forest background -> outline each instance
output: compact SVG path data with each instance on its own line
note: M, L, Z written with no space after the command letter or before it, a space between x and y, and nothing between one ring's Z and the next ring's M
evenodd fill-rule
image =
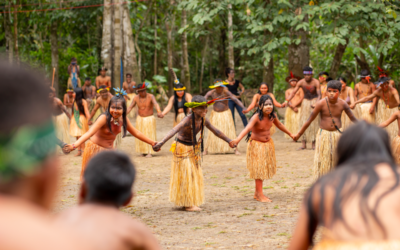
M284 100L284 92L288 85L285 80L290 71L302 77L302 67L311 64L316 75L322 71L327 71L333 79L343 75L352 87L358 80L360 69L369 69L375 81L377 77L377 66L389 71L397 86L400 79L400 2L392 0L361 0L357 1L339 0L334 1L320 0L168 0L125 1L121 0L6 0L0 7L0 53L15 63L27 63L45 72L51 82L53 68L56 68L55 85L59 96L64 95L67 85L68 73L67 69L72 57L77 57L81 70L80 79L91 77L93 85L100 67L105 65L115 87L119 87L122 67L124 73L131 72L136 83L151 82L154 92L163 88L169 96L173 90L173 79L168 73L168 68L174 68L180 80L191 93L204 93L216 78L226 79L224 71L226 67L232 67L246 88L257 88L261 82L266 82L279 101Z

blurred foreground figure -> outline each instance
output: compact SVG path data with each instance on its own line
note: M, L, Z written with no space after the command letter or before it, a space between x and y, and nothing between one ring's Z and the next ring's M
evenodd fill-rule
M312 240L318 226L323 227L322 240L312 249L317 250L340 249L379 249L384 250L388 249L395 250L400 249L400 232L398 228L400 221L399 207L400 203L400 175L391 152L388 134L382 129L363 121L348 128L343 134L339 141L337 149L338 163L335 170L323 176L310 188L305 197L300 213L299 218L289 249L306 249L313 244Z
M57 169L58 161L55 155L56 140L54 126L52 120L52 107L48 102L49 87L44 84L44 79L26 69L14 67L0 60L0 75L2 76L0 96L0 103L4 117L0 122L0 249L36 250L73 249L88 249L82 239L74 236L75 233L54 225L49 210L56 189L58 173Z
M68 226L77 233L96 244L96 250L103 250L160 249L156 239L145 225L132 219L126 215L119 211L119 207L128 205L131 200L133 195L131 190L135 179L135 169L129 158L126 154L114 151L105 151L98 154L91 159L84 173L84 180L81 186L80 197L80 205L69 210L63 213L59 216L58 223Z

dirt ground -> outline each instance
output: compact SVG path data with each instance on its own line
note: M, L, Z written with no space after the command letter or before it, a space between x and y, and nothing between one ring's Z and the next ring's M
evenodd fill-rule
M168 198L169 192L170 170L172 154L169 150L171 142L167 143L160 152L155 154L153 158L144 158L135 152L135 141L133 137L127 137L122 140L121 150L129 154L137 169L138 174L134 187L135 197L129 206L121 209L127 215L144 223L151 229L164 249L278 249L287 247L297 220L300 205L305 192L312 183L312 174L313 150L295 151L301 145L284 138L283 132L279 131L273 137L276 149L277 173L273 178L264 182L264 193L274 202L270 203L261 203L253 200L254 188L254 180L248 178L248 172L246 168L246 143L244 139L239 145L239 149L242 154L238 156L233 154L217 155L208 155L203 158L203 167L206 203L200 207L204 210L200 212L186 212L170 203ZM82 158L72 155L61 156L61 177L58 195L55 201L55 213L59 212L76 205L79 187L79 177ZM172 128L174 114L170 113L163 119L157 119L157 139L161 140L166 133ZM244 128L236 112L237 134Z

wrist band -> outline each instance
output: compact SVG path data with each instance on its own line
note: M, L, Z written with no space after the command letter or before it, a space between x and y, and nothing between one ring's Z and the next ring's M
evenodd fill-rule
M76 148L74 144L72 144L73 148L74 151Z

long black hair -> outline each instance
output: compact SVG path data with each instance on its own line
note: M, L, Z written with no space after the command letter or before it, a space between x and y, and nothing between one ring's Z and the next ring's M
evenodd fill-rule
M229 67L225 68L225 74L227 78L229 73L230 75L230 73L233 69Z
M174 104L173 104L175 111L175 122L178 114L178 98L179 98L175 90L174 93ZM184 91L184 95L182 96L183 108L185 116L187 116L188 110L189 109L185 106L184 105L186 102L186 91ZM179 83L175 85L175 88L182 88L185 86L181 83Z
M324 210L326 194L328 189L335 189L331 216L328 220L332 222L342 222L349 231L355 233L344 220L343 213L343 208L348 200L356 194L360 194L359 209L366 226L372 225L367 219L367 215L371 216L382 231L386 239L387 233L376 213L378 207L381 200L388 194L398 187L400 183L400 174L398 173L396 164L391 151L389 136L386 131L362 120L348 129L342 135L337 146L338 163L334 171L320 178L310 189L306 195L306 203L309 220L308 230L309 232L309 242L312 243L312 235L318 225L324 226ZM368 203L371 192L379 181L379 177L376 171L375 166L382 163L389 165L395 180L395 184L378 197L375 203L372 207ZM318 212L314 210L313 204L315 204L313 194L318 194L320 200L319 204Z
M107 125L111 133L113 133L111 127L111 119L112 117L110 113L110 108L113 103L120 102L122 103L123 111L122 118L123 116L123 136L121 137L125 137L126 136L127 126L127 117L126 119L127 112L127 108L125 100L125 98L121 95L117 96L112 97L109 103L107 110L105 114L106 115Z
M343 77L338 77L338 80L341 81L345 82L347 85L347 82L345 78Z
M264 94L266 95L262 95L259 100L257 109L256 110L253 114L252 116L257 115L258 115L260 121L262 121L264 117L263 109L267 100L270 100L272 104L273 108L271 113L270 113L268 118L271 120L276 118L275 109L274 103L272 97L268 96L270 95ZM247 135L246 140L247 142L249 140L251 136L251 132L250 131Z
M84 98L84 93L82 89L82 88L79 87L74 89L75 94L75 98L74 103L76 103L78 108L79 113L81 114L85 114L84 109L82 102L84 101L82 101Z
M256 93L261 94L260 89L262 85L266 85L268 89L267 94L269 93L269 87L267 83L264 82L260 83L258 90L258 92Z

